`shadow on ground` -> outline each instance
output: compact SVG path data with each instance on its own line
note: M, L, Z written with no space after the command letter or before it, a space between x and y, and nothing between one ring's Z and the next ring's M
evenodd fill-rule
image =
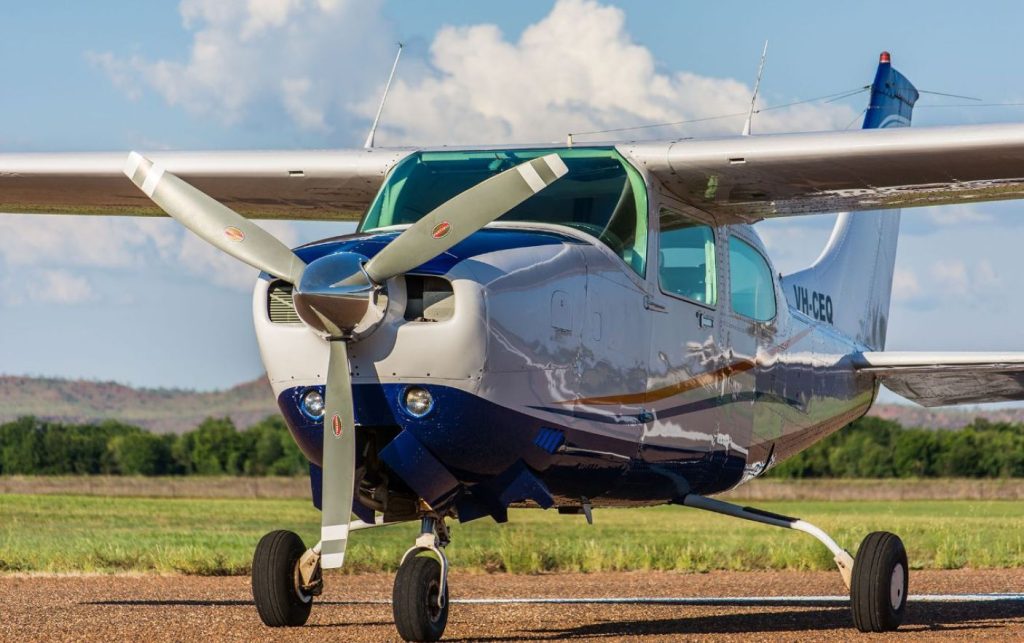
M507 636L473 637L478 641L509 641L527 638L536 639L611 638L661 635L766 633L852 629L852 620L847 606L825 601L818 603L796 605L781 598L739 606L729 603L702 602L699 607L690 605L658 605L658 612L671 613L671 618L652 618L649 610L642 619L616 618L616 609L630 605L603 606L610 619L571 627L533 628L525 627ZM1006 621L1024 619L1024 608L1019 601L966 601L955 603L911 603L901 631L922 633L933 632L974 632L981 637L985 631L1004 626ZM215 608L253 605L249 600L112 600L82 603L97 606L159 607L164 606L208 607ZM333 606L356 605L388 605L386 601L322 601L317 604ZM703 609L717 607L730 610L722 614L686 616L687 611ZM351 625L340 621L335 625Z

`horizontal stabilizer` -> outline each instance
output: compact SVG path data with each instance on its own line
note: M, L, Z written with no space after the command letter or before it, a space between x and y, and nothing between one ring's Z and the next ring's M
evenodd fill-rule
M875 375L887 388L908 399L927 407L949 405L1024 400L1024 352L864 352L853 356L853 366L858 371Z

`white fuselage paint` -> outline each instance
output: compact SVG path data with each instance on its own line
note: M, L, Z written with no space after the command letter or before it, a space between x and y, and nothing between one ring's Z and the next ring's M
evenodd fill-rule
M657 262L651 262L646 275L638 275L604 245L569 227L496 222L492 227L555 231L583 242L494 251L455 264L445 277L453 283L456 305L452 319L430 323L406 322L404 279L388 280L389 306L383 324L369 336L353 345L350 354L354 384L439 384L469 393L505 408L635 448L618 456L643 458L657 467L659 454L687 450L712 458L742 460L743 470L724 486L732 486L760 475L772 465L827 436L867 411L876 391L873 377L854 374L840 358L866 347L827 323L790 307L777 279L774 285L778 314L771 322L752 322L731 310L729 294L728 236L736 235L764 253L756 233L748 225L720 225L708 215L691 211L692 216L715 227L719 298L714 308L664 294L658 286ZM267 281L260 280L254 292L253 313L261 354L276 395L291 387L324 385L328 358L327 343L304 326L270 323L266 305ZM648 257L658 257L657 216L662 207L685 209L647 176L649 199Z

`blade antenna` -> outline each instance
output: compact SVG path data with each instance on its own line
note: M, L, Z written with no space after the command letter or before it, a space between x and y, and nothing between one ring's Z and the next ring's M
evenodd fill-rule
M398 50L391 69L379 107L364 145L364 149L370 149L374 147L374 138L383 109L395 74L404 45L400 41L398 44Z
M755 106L766 61L767 52L769 41L766 39L760 61L755 85L747 118L744 125L742 133L743 136L749 136L751 132L752 119L755 112Z

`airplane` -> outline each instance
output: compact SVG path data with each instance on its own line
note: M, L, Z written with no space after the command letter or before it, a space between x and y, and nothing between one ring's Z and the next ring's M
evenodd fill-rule
M287 427L310 462L311 496L322 517L320 542L308 547L294 532L274 531L260 539L253 557L252 588L257 613L267 626L301 626L324 587L324 570L341 568L352 532L415 520L421 532L402 559L394 581L393 612L398 634L406 640L439 640L448 619L448 520L507 519L509 507L539 507L591 518L593 508L675 504L807 533L828 547L850 593L853 624L863 632L894 631L905 615L909 572L905 547L894 533L871 532L852 555L821 529L805 521L715 499L715 495L749 481L865 414L882 385L924 406L1024 399L1024 352L884 352L901 208L1024 198L1024 124L908 128L919 91L881 54L861 130L694 139L467 147L378 148L371 134L364 149L316 151L0 154L0 211L65 214L169 215L211 245L260 270L251 303L259 350ZM807 269L786 276L776 272L753 225L761 219L841 212L821 257ZM341 220L359 217L358 231L290 249L252 221L260 219Z

